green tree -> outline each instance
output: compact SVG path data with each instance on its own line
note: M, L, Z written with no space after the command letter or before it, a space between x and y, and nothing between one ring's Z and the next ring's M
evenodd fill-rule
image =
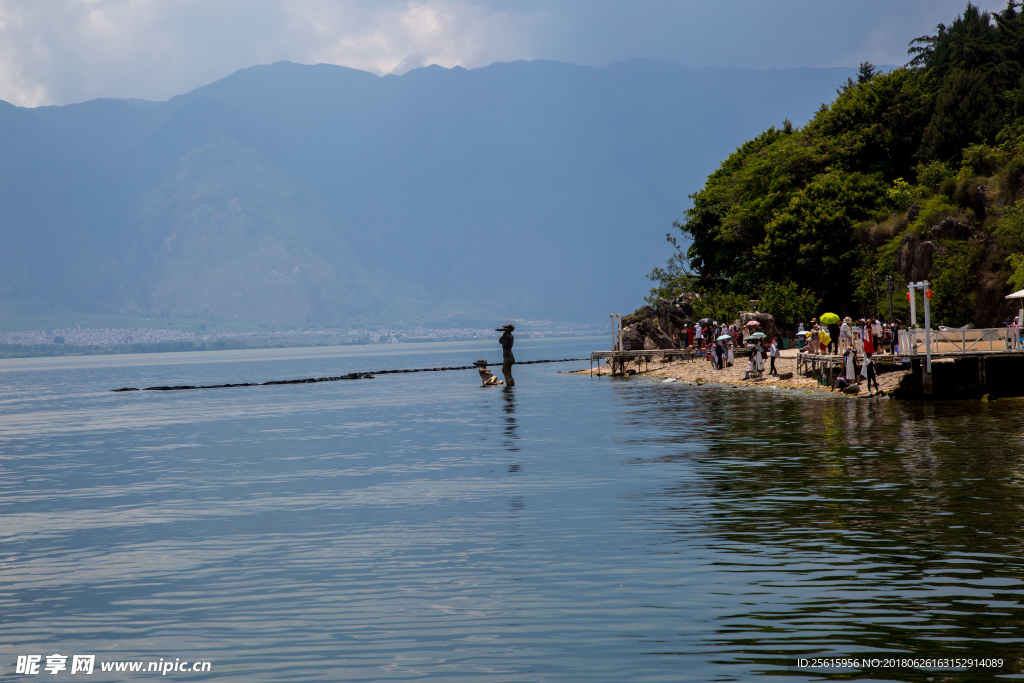
M833 308L848 300L852 292L851 273L858 263L858 241L853 230L855 224L864 221L886 196L886 187L879 177L835 171L817 177L792 198L788 206L776 216L767 227L765 241L756 247L755 252L761 261L763 278L768 281L794 281L802 288L817 292L823 299L826 307Z
M688 245L684 259L678 249L665 268L652 271L652 298L695 286L710 296L715 282L718 294L763 291L770 285L791 285L822 300L824 308L835 310L854 301L874 312L876 295L884 310L884 280L889 275L900 289L905 283L896 267L898 253L904 269L912 267L900 245L908 230L920 241L938 239L929 232L947 216L969 225L974 234L993 229L992 217L1009 204L995 228L995 238L981 246L946 239L933 265L937 316L950 325L973 317L972 286L992 281L973 274L984 247L986 263L1007 263L1012 281L1024 287L1024 220L1020 206L1010 205L1024 193L1024 19L1019 2L1011 0L1004 11L989 14L970 3L950 25L939 24L936 34L912 41L910 65L882 74L866 62L857 77L841 85L833 102L823 106L806 125L773 127L740 146L708 178L681 222L673 224ZM901 288L894 300L897 317L905 303Z
M685 222L673 224L690 242L687 257L695 272L703 279L726 279L732 281L735 289L750 289L756 276L757 264L753 249L763 240L765 228L776 212L788 204L789 198L827 165L827 158L813 145L808 145L800 133L770 128L752 141L746 143L723 162L718 170L710 176L703 190L691 196L693 207L685 212Z
M1008 280L1008 284L1012 287L1013 291L1018 291L1024 288L1024 254L1012 254L1006 259L1011 269L1011 274Z
M945 159L959 158L962 148L973 143L985 142L993 139L1001 126L1002 120L995 92L978 70L957 70L948 74L943 81L935 99L935 109L930 122L924 131L922 143L925 152L930 158Z
M958 327L973 322L975 267L979 256L978 249L964 242L948 240L943 245L943 250L935 255L933 262L933 277L932 281L933 299L933 318L934 324Z
M666 240L674 247L675 252L669 259L665 268L656 267L647 275L648 279L656 283L656 286L651 289L645 300L649 305L656 305L659 299L672 299L684 292L692 290L696 277L692 274L688 260L676 238L670 234L666 234Z
M819 308L821 301L813 292L801 289L796 283L791 281L783 283L768 283L763 286L761 293L760 310L770 314L775 318L777 326L782 330L788 332L795 332L798 323L808 321Z
M898 209L906 209L913 201L915 197L914 188L901 177L892 182L894 186L887 191L887 196L891 204Z
M997 224L995 232L1001 247L1007 252L1024 252L1024 197L1010 206L1004 208L1003 213Z
M692 302L694 312L696 319L708 318L718 322L730 323L737 319L740 311L746 309L749 305L749 298L744 295L716 289L709 289L699 293L701 297Z

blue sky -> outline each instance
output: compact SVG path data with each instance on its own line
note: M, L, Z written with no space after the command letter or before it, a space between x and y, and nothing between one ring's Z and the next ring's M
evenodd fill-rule
M599 67L631 57L658 57L688 66L719 65L762 69L827 66L855 66L864 60L879 64L904 64L908 42L961 13L967 2L944 0L740 0L610 1L586 0L497 2L444 0L381 1L347 0L0 0L0 99L24 106L71 103L99 97L135 97L162 100L225 76L239 68L286 59L302 63L333 63L379 73L399 73L428 64L473 68L499 61L551 59ZM983 9L1002 9L1006 1L977 2Z

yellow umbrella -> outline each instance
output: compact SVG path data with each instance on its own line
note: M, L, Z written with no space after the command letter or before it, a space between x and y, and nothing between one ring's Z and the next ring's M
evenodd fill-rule
M823 324L828 325L833 324L837 324L840 322L840 318L835 313L827 312L821 316L820 321Z

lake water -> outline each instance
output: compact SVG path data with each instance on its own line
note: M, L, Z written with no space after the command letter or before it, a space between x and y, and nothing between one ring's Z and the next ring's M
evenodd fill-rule
M407 374L332 383L173 392L109 393L115 387L262 381L500 359L497 342L0 360L0 680L14 680L17 655L96 654L95 680L137 680L139 675L100 672L102 661L211 661L210 673L168 673L172 679L243 681L632 681L821 680L789 666L792 657L884 653L923 657L998 657L1008 661L1001 673L1019 675L1024 633L1024 415L1020 401L928 405L615 379L558 374L589 363L517 366L515 389L481 388L476 371ZM608 344L601 340L517 340L517 359L581 357ZM991 674L932 674L910 668L860 674L873 680L991 680Z

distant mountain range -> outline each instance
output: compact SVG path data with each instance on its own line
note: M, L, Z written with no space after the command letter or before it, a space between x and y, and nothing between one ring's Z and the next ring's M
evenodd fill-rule
M520 318L602 323L608 313L630 310L650 285L642 275L666 259L663 237L719 162L739 143L788 117L801 125L855 69L746 70L729 68L688 68L653 59L634 59L599 69L549 61L499 63L473 70L432 66L385 78L340 66L281 63L250 68L165 102L103 99L72 105L27 109L0 102L0 303L33 300L73 309L216 317L246 322L347 326L374 324L470 324Z

